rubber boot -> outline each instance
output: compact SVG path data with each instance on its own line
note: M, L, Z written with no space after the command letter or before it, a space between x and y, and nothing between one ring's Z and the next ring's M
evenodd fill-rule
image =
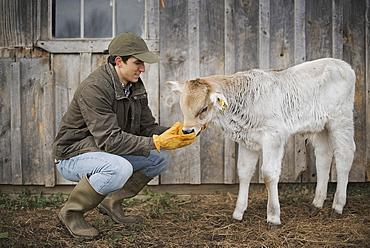
M109 215L113 221L119 224L126 223L138 223L138 216L129 216L124 214L123 206L122 205L123 199L131 198L137 195L148 182L154 178L148 176L141 171L135 171L132 175L121 189L109 195L100 203L98 207L101 213Z
M67 202L58 215L60 220L74 237L88 239L93 239L99 236L99 232L88 223L83 217L84 212L92 209L96 207L106 196L99 193L91 186L86 176L84 176L72 191Z

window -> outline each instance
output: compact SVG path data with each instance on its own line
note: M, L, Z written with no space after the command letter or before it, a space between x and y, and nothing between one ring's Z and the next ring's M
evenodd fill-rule
M128 31L132 32L140 36L142 36L144 29L144 18L145 0L52 0L52 39L81 39L104 38L111 38L121 33Z

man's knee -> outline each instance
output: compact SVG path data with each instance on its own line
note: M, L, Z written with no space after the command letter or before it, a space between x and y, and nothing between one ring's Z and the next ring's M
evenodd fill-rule
M105 163L98 169L97 169L96 173L92 173L90 180L92 181L92 185L96 187L96 189L99 193L106 194L112 193L122 188L133 172L133 168L130 162L120 156L104 154L105 156L100 159L104 159Z
M149 155L153 158L149 159L154 162L152 165L144 169L143 168L143 172L147 174L149 176L154 177L162 173L168 169L170 165L172 160L172 156L171 155L167 150L162 150L159 154L156 150L152 150L151 154Z
M109 169L109 173L111 173L112 179L111 179L114 183L112 183L112 187L115 183L117 190L123 187L123 186L128 179L132 174L133 172L133 168L130 162L125 159L121 157L117 156L117 160L116 161L111 163L111 168Z
M172 159L172 156L169 151L165 150L164 150L159 153L157 154L161 155L161 158L167 163L171 163Z

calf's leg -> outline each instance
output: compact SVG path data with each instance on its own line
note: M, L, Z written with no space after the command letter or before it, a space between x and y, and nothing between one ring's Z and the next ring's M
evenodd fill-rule
M268 191L267 216L267 221L271 229L274 229L281 224L280 217L280 206L278 196L278 183L281 171L281 165L284 152L284 142L275 137L265 140L263 147L263 156L262 175Z
M237 167L239 178L239 192L235 210L234 209L233 218L238 220L242 220L244 212L247 208L248 204L248 198L250 181L253 175L255 170L258 157L258 151L254 151L247 149L244 145L240 144L239 149L239 158L238 162Z
M312 135L311 140L313 145L315 149L316 165L317 177L317 182L314 200L313 201L313 205L311 209L311 213L314 214L320 211L327 196L327 189L329 177L330 168L332 160L333 154L333 150L328 134L327 130L322 131L322 132Z
M332 216L334 217L339 214L341 214L344 206L346 202L346 198L349 173L353 163L354 153L356 148L354 140L353 127L352 119L349 118L348 122L342 121L338 122L338 125L332 125L332 141L334 149L334 155L336 163L337 179L337 186L332 207L333 209Z

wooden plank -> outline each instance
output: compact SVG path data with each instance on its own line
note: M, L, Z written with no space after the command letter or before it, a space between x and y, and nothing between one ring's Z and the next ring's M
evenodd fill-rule
M225 66L224 70L226 75L229 75L235 73L235 31L234 20L235 4L233 0L225 0ZM224 184L234 184L236 181L236 174L237 176L236 167L236 143L229 139L225 137L224 156Z
M270 54L270 0L260 0L259 11L259 68L262 69L269 69L270 67L270 60L269 62Z
M11 69L11 63L15 60L8 58L0 58L0 78L3 80L0 80L0 138L0 184L10 184L12 181L12 168L11 145L11 88L13 84L7 82L12 82L12 76L13 72Z
M57 54L52 56L52 68L54 72L56 87L56 112L57 115L56 118L57 123L59 123L60 119L66 111L69 103L72 99L74 93L78 86L81 82L80 69L80 55L69 55Z
M11 174L12 180L12 184L23 184L22 165L22 135L21 130L22 126L21 117L21 91L20 66L20 62L11 63L12 78L11 83L12 81L10 95L11 93L11 152L12 176Z
M305 146L306 152L307 169L306 170L301 176L301 181L304 182L316 182L317 180L316 162L315 158L316 159L314 152L314 148L310 142L307 141L309 140L305 140L306 144Z
M21 131L22 137L22 162L23 184L44 184L43 146L42 129L42 117L43 95L41 82L42 74L45 71L49 69L49 54L45 52L35 49L20 49L17 55L17 61L20 61L21 71L20 77L21 83L21 105L22 127Z
M5 37L0 40L0 47L32 47L33 43L34 43L33 36L36 31L36 27L33 26L36 21L35 17L36 13L35 8L36 10L35 0L31 1L1 1L1 6L2 10L0 21L0 37Z
M332 57L332 20L332 5L331 1L306 1L306 24L307 22L306 31L306 47L307 61L317 59L323 57Z
M91 63L91 71L93 71L97 69L99 67L107 63L107 61L108 55L102 54L92 54Z
M42 10L41 4L41 0L36 0L34 4L33 13L34 11L35 15L33 19L36 21L32 23L34 24L33 25L34 35L33 35L35 40L40 40L41 36L41 14L39 14ZM42 13L45 14L45 13L46 12Z
M159 74L159 63L152 64L146 64L146 71L143 75L143 80L148 93L149 106L152 111L153 115L159 124L160 123L159 114L159 85L160 81ZM145 25L144 38L147 40L158 41L155 43L151 43L156 45L156 48L150 47L151 50L159 51L159 30L160 26L158 25L159 21L159 1L151 0L145 1L145 20L146 24ZM159 185L160 175L152 180L149 184L152 185Z
M200 13L200 6L198 0L190 0L188 3L188 32L189 54L189 59L192 61L188 64L189 66L189 79L194 79L200 76L200 39Z
M92 68L92 53L88 52L83 52L85 53L80 53L80 61L79 65L80 69L80 78L79 82L81 82L86 78L89 76L93 69Z
M42 111L42 122L40 125L40 129L41 137L43 141L43 147L41 151L43 154L43 159L42 161L44 169L43 168L44 178L44 185L47 187L51 187L55 186L55 172L54 159L52 145L55 135L55 112L53 111L55 107L54 100L55 100L54 96L54 80L52 71L45 71L42 75L41 83L43 91L43 103L41 107Z
M49 0L37 0L37 9L36 9L38 21L37 36L36 34L35 39L36 41L44 39L48 39L52 36L51 31L52 33L51 24L51 20L50 15L51 17L51 11L48 11L51 9Z
M234 22L235 16L234 14L236 10L235 9L235 2L232 0L225 0L225 34L225 39L224 37L225 43L225 74L228 75L232 74L236 72L235 65L236 50L235 43L235 36L236 34Z
M188 24L188 12L187 14L188 5L187 1L176 0L166 2L165 8L161 8L160 25L160 35L161 39L160 48L162 59L159 64L160 68L160 119L162 125L171 126L175 123L183 119L178 103L179 97L173 94L165 85L165 81L185 81L189 79L189 69L188 65L190 58L188 54ZM192 181L190 173L190 168L196 164L198 160L194 159L197 155L192 151L197 144L193 144L187 147L170 151L173 156L171 165L169 169L161 175L161 184L188 184Z
M306 61L306 57L305 36L305 4L305 0L296 0L294 3L294 60L295 64L299 64L305 61Z
M206 1L200 1L200 8L199 31L201 35L199 37L199 45L202 49L199 50L200 62L200 75L201 77L220 74L224 74L225 56L225 20L224 1L220 0L214 1L208 0ZM200 137L200 156L201 164L202 184L207 183L224 183L224 167L225 153L225 138L220 128L210 124L205 132L202 133Z
M343 8L344 8L343 4L343 0L333 0L332 3L332 57L335 58L342 59L343 55Z
M149 40L157 40L161 37L159 36L160 30L160 25L157 24L160 22L160 10L159 1L153 0L148 0L146 1L145 2L145 8L146 14L145 12L146 23L144 33L144 39ZM158 46L157 50L152 50L154 51L158 51L159 47Z
M294 21L295 23L294 16L295 5L293 0L275 0L271 1L270 24L270 38L269 42L270 52L269 61L270 65L269 68L274 68L279 69L288 67L294 65Z
M367 116L366 109L366 98L367 94L366 75L366 66L368 58L366 56L366 50L369 46L369 44L365 44L366 39L365 34L365 29L366 25L365 18L359 18L359 16L366 16L367 7L368 1L364 0L359 0L355 2L347 0L344 3L345 9L343 18L344 22L343 27L344 44L343 51L343 59L350 63L356 74L355 100L354 107L355 140L356 144L356 149L354 162L350 174L350 181L353 182L366 181L366 150L367 144L366 137L369 130L366 130L366 120Z
M200 6L198 0L190 0L188 3L188 45L189 58L188 69L188 79L192 79L196 78L200 76L200 36L200 28L199 24L200 20ZM202 171L201 170L201 161L200 152L202 148L200 140L204 137L200 136L194 144L188 148L188 152L194 155L189 169L190 179L190 184L200 184L201 182Z
M41 48L49 52L54 53L100 53L107 49L111 39L101 39L95 40L49 40L37 41L36 45Z
M60 121L62 117L65 113L76 89L80 82L80 76L79 72L80 64L80 56L75 54L71 54L67 55L63 54L51 54L51 69L54 74L55 89L54 87L55 97L55 127L56 133L58 129ZM65 179L56 171L56 185L70 184L74 184L74 183Z
M160 107L159 104L160 104L159 99L159 85L160 81L159 74L159 66L158 62L153 64L147 64L145 65L146 69L145 68L145 73L142 74L142 79L147 90L148 96L149 106L152 111L152 113L156 120L160 123L159 112Z
M366 0L366 9L365 18L366 22L365 27L365 51L366 57L365 62L366 82L365 80L366 87L366 91L365 89L366 95L366 128L365 126L366 134L366 161L365 159L366 167L366 176L365 181L370 181L370 47L370 0Z
M235 40L235 57L236 55L235 64L235 71L243 71L254 68L258 68L259 52L258 54L259 26L259 5L258 1L235 1L234 18Z
M149 106L151 109L154 116L158 122L160 122L159 115L159 85L160 81L159 76L159 63L155 63L151 64L145 64L146 68L146 72L142 74L142 78L148 93L149 102ZM151 0L145 2L146 6L145 8L146 12L145 17L146 15L146 21L144 38L147 40L151 39L152 40L157 40L156 46L154 50L159 51L159 39L158 41L159 33L159 2Z
M305 135L295 135L293 140L294 144L294 165L293 163L294 173L291 179L287 182L308 182L312 181L307 179L310 177L304 177L303 174L305 174L309 171L310 171L309 165L307 163L307 155L306 142L307 140Z

